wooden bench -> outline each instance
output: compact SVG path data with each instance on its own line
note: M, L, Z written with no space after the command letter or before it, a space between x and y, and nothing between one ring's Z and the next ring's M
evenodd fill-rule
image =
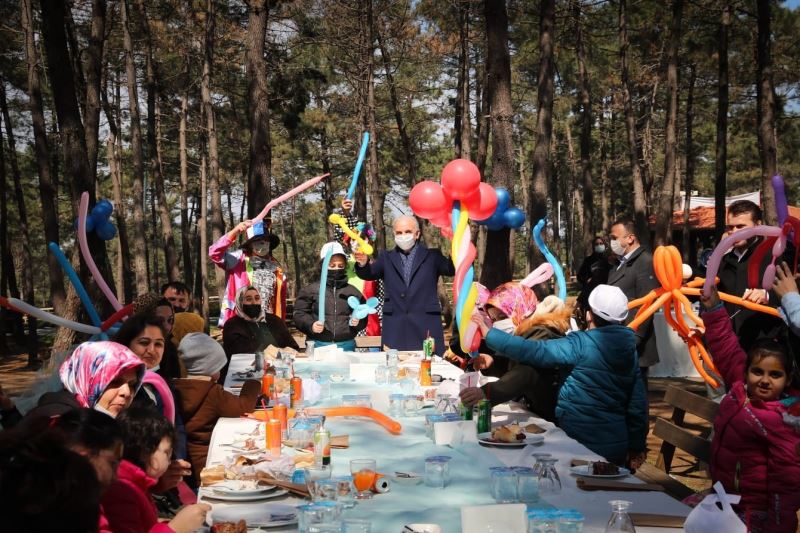
M694 493L692 489L674 478L670 474L676 448L683 450L702 463L709 463L712 444L708 438L710 429L699 436L685 429L685 414L690 413L712 424L719 405L711 400L674 386L669 386L666 391L664 401L673 407L673 413L670 421L657 417L652 433L663 441L660 450L656 466L644 463L637 472L637 477L649 482L661 484L666 491L678 499L682 499Z

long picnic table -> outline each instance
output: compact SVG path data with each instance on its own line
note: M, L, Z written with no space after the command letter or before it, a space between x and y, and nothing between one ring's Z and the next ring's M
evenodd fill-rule
M495 504L490 492L490 466L533 466L534 460L531 454L537 452L548 453L558 460L557 469L562 485L561 493L541 495L538 507L570 508L579 510L585 517L584 532L603 532L611 511L609 500L621 499L633 502L631 512L687 516L690 508L661 491L583 491L576 486L577 479L569 470L572 459L603 460L551 423L537 417L515 402L495 406L492 413L492 425L534 423L546 430L543 443L519 448L484 447L474 442L465 442L456 446L437 446L425 435L424 418L433 409L423 409L420 415L400 418L403 433L394 436L370 420L329 417L325 424L333 435L349 435L348 449L334 449L332 455L333 476L348 475L350 459L371 458L376 460L378 472L388 474L398 471L424 473L425 457L436 455L451 455L449 485L443 489L419 485L392 484L389 492L358 503L355 508L345 511L344 517L366 519L372 521L372 531L400 532L407 523L436 523L447 533L461 531L461 506ZM382 359L382 354L348 352L329 361L295 360L295 371L306 379L314 369L324 377L338 372L344 376L343 382L331 384L330 395L314 406L340 405L343 394L371 394L374 408L385 412L391 386L375 384L364 378L372 366ZM206 466L218 465L235 452L221 445L232 441L234 435L253 432L261 422L245 418L221 418L214 428ZM233 357L224 387L232 391L239 391L242 381L235 376L252 364L253 356L241 354ZM432 373L456 381L463 371L446 362L433 362ZM260 505L260 501L230 503L207 499L205 489L201 489L200 499L212 504L215 509L236 505ZM304 500L289 495L266 502L301 505ZM674 528L639 527L638 533L681 531ZM400 367L419 368L419 359L400 363ZM349 380L351 366L358 369L356 381ZM623 480L635 484L644 483L633 475ZM270 531L296 531L295 526L287 528L271 528Z

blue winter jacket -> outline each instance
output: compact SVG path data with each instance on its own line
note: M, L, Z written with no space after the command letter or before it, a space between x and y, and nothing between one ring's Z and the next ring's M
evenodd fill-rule
M610 325L599 328L572 333L561 339L541 341L528 340L505 333L497 329L491 329L486 338L487 345L498 353L535 367L573 366L572 371L560 389L556 409L557 424L570 436L609 461L621 465L625 463L627 452L641 452L645 450L648 422L645 392L639 371L635 333L630 328L619 325Z

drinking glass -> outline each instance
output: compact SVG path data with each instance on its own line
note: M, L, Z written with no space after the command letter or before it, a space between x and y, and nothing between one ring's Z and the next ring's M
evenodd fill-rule
M317 484L318 481L331 479L331 470L330 466L320 466L318 467L315 466L304 468L306 485L313 500L316 501L320 499L318 495Z
M315 482L316 493L314 499L320 501L337 501L338 486L338 482L331 479L320 479Z
M440 422L446 421L446 417L440 414L431 414L425 416L425 436L433 440L435 433L434 424Z
M367 520L349 518L342 521L342 533L371 533L371 522Z
M534 473L537 477L539 475L542 469L542 464L541 459L547 459L551 458L551 453L539 453L533 453L532 455L535 459L534 465L533 467Z
M556 468L557 459L549 458L541 458L542 467L538 476L538 487L540 493L560 493L562 486Z
M512 470L517 474L517 487L518 501L522 503L532 503L538 501L538 476L534 474L533 468L527 467L512 467Z
M396 349L389 349L386 355L387 361L387 366L392 367L392 366L397 367L399 362L398 353Z
M315 352L315 341L306 340L306 347L305 352L308 359L312 361L316 361Z
M433 456L426 458L425 465L424 482L426 486L441 488L445 488L449 483L449 466L450 456Z
M576 510L568 509L569 510L560 511L558 515L558 533L581 533L583 530L584 521L585 519L582 513Z
M447 404L448 399L450 398L450 394L437 394L436 396L435 409L438 414L442 414L444 411Z
M370 490L374 483L376 476L376 461L373 459L357 459L350 461L350 470L353 477L354 484L357 490L356 499L370 499L374 496Z
M404 403L405 395L401 394L390 394L389 399L389 406L390 416L395 417L399 417L403 415L404 411Z
M459 409L457 403L457 398L452 397L448 397L445 401L443 408L442 414L460 414Z
M633 505L630 501L620 500L613 500L608 502L610 503L612 510L612 514L606 526L605 533L635 533L635 528L632 520L628 513L628 509Z
M375 383L379 385L384 385L388 383L388 367L380 364L375 368Z
M336 500L346 509L353 508L355 505L355 490L353 484L353 480L352 476L340 476L335 478L337 485L337 491Z
M513 503L518 500L517 483L517 475L511 468L505 467L494 467L490 468L491 474L491 489L493 497L497 503Z
M404 412L405 416L415 416L421 408L424 403L424 396L420 395L406 395L404 398Z
M372 408L371 396L368 394L360 394L355 396L355 406L363 407Z

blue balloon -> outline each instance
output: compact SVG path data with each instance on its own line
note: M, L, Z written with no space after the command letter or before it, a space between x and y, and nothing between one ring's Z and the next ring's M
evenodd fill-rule
M110 217L113 211L113 203L106 199L102 199L95 205L91 211L91 216L96 217L96 221L99 222Z
M510 196L508 191L504 188L494 188L497 196L497 207L494 213L500 212L501 214L505 212L508 207L510 203Z
M512 207L507 209L503 215L504 222L509 228L516 229L520 228L524 224L525 220L525 215L522 210L516 207Z
M504 212L496 210L492 216L485 220L480 223L484 224L491 231L498 231L504 228L506 224L504 218Z
M93 217L91 216L87 216L86 219L86 231L87 233L91 233L95 228L95 221ZM75 230L77 230L79 225L78 223L78 219L76 218L73 226Z
M115 225L107 220L97 226L95 232L98 237L103 240L106 241L113 239L116 235L117 231Z

